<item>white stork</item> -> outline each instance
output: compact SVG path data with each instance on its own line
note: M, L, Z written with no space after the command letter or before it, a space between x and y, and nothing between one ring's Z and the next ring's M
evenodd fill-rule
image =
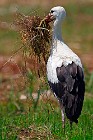
M61 25L63 21L66 16L66 12L64 8L60 6L58 6L51 9L49 15L45 18L50 21L54 21L53 27L52 44L50 56L47 63L47 74L49 85L52 90L54 94L57 98L59 102L61 110L62 118L62 123L63 129L65 126L65 114L70 121L71 127L73 122L78 123L78 119L81 113L82 108L83 104L85 88L84 75L82 66L80 58L63 42L61 29Z

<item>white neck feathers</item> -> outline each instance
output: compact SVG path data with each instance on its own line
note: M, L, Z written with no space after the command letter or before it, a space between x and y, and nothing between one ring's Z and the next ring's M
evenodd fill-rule
M53 40L58 40L62 41L62 32L61 30L62 28L61 29L62 21L61 22L57 20L55 20L53 28Z

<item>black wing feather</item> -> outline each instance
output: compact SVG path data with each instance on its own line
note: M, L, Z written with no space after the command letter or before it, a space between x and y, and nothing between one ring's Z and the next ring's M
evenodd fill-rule
M83 71L81 67L76 65L73 61L73 63L68 65L67 67L63 66L62 65L59 69L59 67L56 69L57 73L57 78L58 76L59 83L57 83L57 87L56 85L55 87L56 83L52 89L55 93L58 98L62 100L64 107L65 105L65 110L67 118L77 123L79 121L77 120L81 113L82 108L83 104L85 88L84 77ZM51 83L50 86L52 87ZM55 89L56 87L56 91Z

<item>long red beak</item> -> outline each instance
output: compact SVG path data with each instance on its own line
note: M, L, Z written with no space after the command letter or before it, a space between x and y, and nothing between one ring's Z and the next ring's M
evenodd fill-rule
M45 19L48 23L53 21L54 20L55 20L54 16L50 13L45 17Z

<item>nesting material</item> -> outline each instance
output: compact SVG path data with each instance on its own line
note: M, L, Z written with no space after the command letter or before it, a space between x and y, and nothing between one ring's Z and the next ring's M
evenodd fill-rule
M33 53L37 56L38 56L40 60L41 56L44 60L46 62L47 60L49 49L50 44L51 40L51 28L49 24L46 20L46 18L42 19L41 17L37 16L27 16L20 14L17 15L16 25L17 25L20 32L23 45L27 46L25 47L29 47L31 48Z

